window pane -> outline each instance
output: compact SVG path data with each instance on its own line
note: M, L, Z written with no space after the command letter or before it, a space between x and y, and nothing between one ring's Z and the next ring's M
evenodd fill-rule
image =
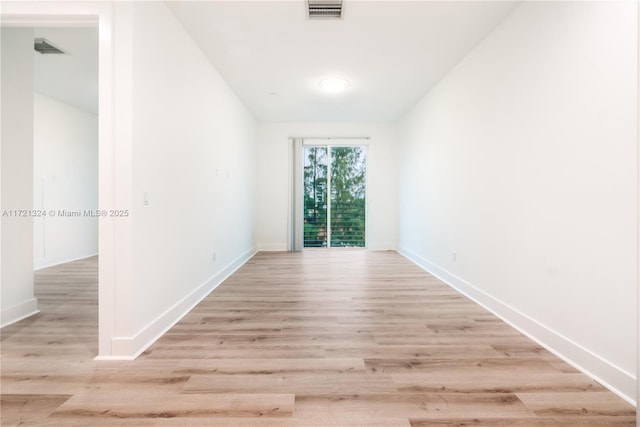
M365 221L366 171L366 147L333 147L331 153L331 205L330 214L331 238L330 247L365 247Z
M328 155L328 147L304 146L304 247L327 247L327 177Z

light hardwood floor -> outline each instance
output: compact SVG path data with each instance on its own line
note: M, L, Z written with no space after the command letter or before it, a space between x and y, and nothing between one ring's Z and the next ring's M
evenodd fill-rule
M376 427L477 426L552 427L635 426L635 409L475 304L393 252L339 251L312 251L301 253L260 253L239 270L134 362L93 362L97 349L97 262L95 258L38 271L35 285L42 313L1 330L2 394L2 426L197 426L300 427L343 426Z

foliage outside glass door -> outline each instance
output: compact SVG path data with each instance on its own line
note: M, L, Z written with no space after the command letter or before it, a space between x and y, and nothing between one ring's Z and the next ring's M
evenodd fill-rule
M304 247L365 247L366 225L366 147L362 146L341 147L319 146L304 146Z

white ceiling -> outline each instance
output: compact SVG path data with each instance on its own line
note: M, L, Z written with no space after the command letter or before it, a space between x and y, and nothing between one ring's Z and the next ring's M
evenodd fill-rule
M34 37L43 37L68 54L63 55L51 54L40 54L34 50L34 87L35 91L96 114L98 110L98 32L97 28L34 28Z
M519 2L499 1L369 1L344 0L343 20L309 20L306 15L306 2L302 0L286 1L171 1L166 3L222 76L260 121L385 121L397 119L431 88L496 26ZM325 77L343 77L351 83L347 91L339 95L329 95L321 92L317 83Z
M520 1L376 1L344 0L343 20L308 20L305 0L274 1L201 1L170 1L166 3L221 75L260 121L390 121L398 118L429 90L497 25ZM36 91L94 113L98 107L98 28L35 28L35 37L44 37L70 54L66 55L43 55L34 51ZM319 80L328 77L343 77L351 84L341 95L324 94L319 87Z

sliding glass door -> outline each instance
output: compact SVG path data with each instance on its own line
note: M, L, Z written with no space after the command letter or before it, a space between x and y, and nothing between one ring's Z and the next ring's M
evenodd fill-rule
M303 186L304 207L303 244L304 248L321 247L366 247L366 146L337 146L305 145L303 151L304 163Z

